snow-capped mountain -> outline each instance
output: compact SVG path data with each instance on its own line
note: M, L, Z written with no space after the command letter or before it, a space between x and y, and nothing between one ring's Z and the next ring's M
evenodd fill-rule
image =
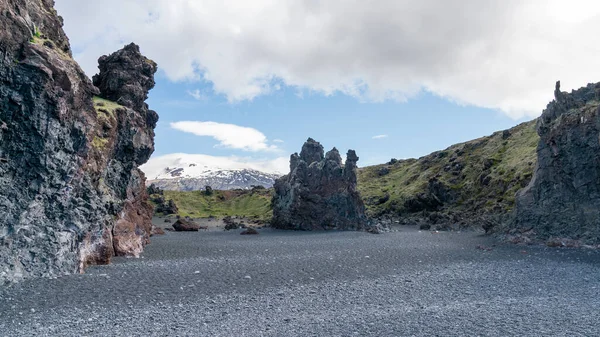
M248 189L255 185L259 185L268 188L272 187L275 181L280 175L266 173L250 169L206 171L201 175L193 177L185 174L183 168L169 168L168 174L172 175L171 178L164 178L148 180L147 184L154 184L164 190L177 190L182 191L203 190L206 186L210 186L214 189L218 190L241 189Z
M262 171L255 168L240 161L232 162L217 162L208 156L200 155L193 155L179 154L160 157L153 161L152 159L145 165L141 167L147 177L147 185L154 184L164 190L177 190L182 191L203 190L206 185L218 190L239 189L249 189L256 184L268 188L273 186L275 180L283 175L274 170L269 165L262 165L257 168L270 169L271 172Z

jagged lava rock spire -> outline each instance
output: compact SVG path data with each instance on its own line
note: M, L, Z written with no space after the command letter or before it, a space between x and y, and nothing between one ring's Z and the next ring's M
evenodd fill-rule
M146 161L153 150L153 138L157 115L140 104L147 93L155 65L129 51L132 62L127 67L142 69L137 76L134 71L119 74L129 77L129 82L121 87L110 87L114 91L98 90L72 58L68 40L62 28L62 19L56 13L51 0L0 0L0 283L31 277L59 275L80 272L89 264L108 263L115 254L138 255L151 234L151 212L144 186L144 176L136 167ZM100 94L108 98L123 89L123 106L105 100L95 106L93 97ZM107 63L99 83L114 81L118 76L111 75L110 67ZM132 92L127 90L128 85L134 85Z
M154 129L158 120L157 112L149 109L145 102L149 90L154 87L154 75L157 70L157 64L141 54L138 46L132 43L110 55L99 57L99 73L93 77L93 82L100 90L99 96L122 105L107 113L101 110L109 111L101 106L96 107L103 116L100 123L102 130L98 136L108 138L110 145L114 140L114 145L106 147L100 153L100 157L107 167L104 173L103 180L123 201L122 211L118 215L112 231L114 254L119 255L130 255L139 256L152 231L152 220L153 208L149 202L143 173L138 167L146 162L154 150Z
M367 227L364 205L356 189L356 164L358 158L353 150L348 150L346 165L342 165L342 160L338 150L334 148L325 154L322 145L310 137L303 146L300 155L296 153L292 154L290 160L290 173L275 181L275 194L273 198L273 227L284 229L311 230L336 229L343 230L361 230Z
M120 50L108 56L103 56L98 59L100 72L93 77L93 84L100 89L100 96L107 99L145 114L148 110L148 106L145 102L148 96L148 92L155 86L154 75L157 70L157 64L140 53L139 47L136 44L132 43Z
M560 82L557 82L554 93L555 99L547 105L537 123L537 131L540 136L537 152L537 165L532 179L528 186L517 194L514 227L521 230L533 229L538 236L544 239L554 237L580 239L589 243L600 243L600 83L591 84L570 93L560 92Z

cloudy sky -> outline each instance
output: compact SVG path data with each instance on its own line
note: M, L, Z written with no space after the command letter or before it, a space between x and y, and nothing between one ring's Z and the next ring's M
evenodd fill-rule
M140 45L142 53L159 63L157 82L148 102L161 118L156 131L156 151L152 160L157 161L170 154L200 154L219 162L263 164L266 170L286 170L285 158L300 148L304 140L310 136L322 142L326 148L355 149L361 158L359 165L382 163L392 158L417 157L456 143L492 133L538 116L552 97L555 81L560 79L565 92L600 79L600 46L596 43L600 25L600 1L517 0L406 1L396 0L295 1L277 0L230 1L172 0L106 0L100 1L56 0L56 8L64 18L66 32L70 38L75 57L90 76L97 71L97 57L114 51L132 41Z

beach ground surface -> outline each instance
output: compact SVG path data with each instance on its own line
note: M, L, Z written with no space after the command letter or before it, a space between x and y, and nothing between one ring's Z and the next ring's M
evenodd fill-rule
M0 336L286 336L512 336L600 336L600 252L595 250L506 245L475 232L441 232L421 231L413 227L397 226L392 232L378 235L361 232L301 232L260 229L260 235L239 235L241 230L225 231L215 225L207 231L191 232L171 232L154 237L141 258L115 258L110 265L89 267L85 274L49 279L36 279L0 288ZM156 218L163 228L170 224Z

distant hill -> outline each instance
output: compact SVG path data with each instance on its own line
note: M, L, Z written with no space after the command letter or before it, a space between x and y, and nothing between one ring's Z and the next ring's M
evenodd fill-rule
M494 222L494 217L506 215L515 205L515 193L527 185L531 179L536 162L536 149L539 139L535 129L536 119L504 131L500 131L489 136L454 145L442 151L438 151L418 159L394 160L387 163L363 168L358 171L358 188L365 203L369 216L401 216L405 221L426 220L430 223L457 226L481 225L488 221Z

